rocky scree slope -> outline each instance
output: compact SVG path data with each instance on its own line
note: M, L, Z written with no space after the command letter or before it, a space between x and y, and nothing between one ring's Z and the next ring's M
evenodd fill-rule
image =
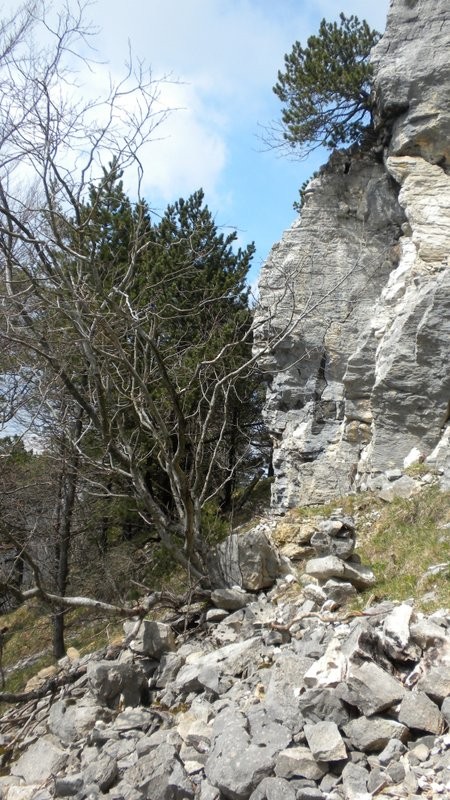
M402 470L414 461L426 461L437 470L443 487L450 487L450 372L448 368L450 333L450 169L448 132L450 128L450 9L447 0L392 0L386 32L372 53L378 114L378 145L335 153L308 187L301 216L274 247L262 271L259 286L261 301L256 321L257 351L268 382L266 421L273 435L275 478L272 501L275 509L325 502L355 489L384 488L386 470ZM264 338L268 325L272 332L285 330L295 320L296 326L271 353L264 352Z
M68 658L59 663L58 687L8 714L0 720L3 772L0 782L1 800L49 800L54 797L81 800L365 800L378 796L416 800L450 795L450 614L442 610L426 617L407 603L382 602L353 612L343 605L361 588L374 586L374 574L355 557L355 521L337 509L332 515L286 528L270 517L245 534L234 535L218 547L216 556L222 587L212 591L209 608L197 608L199 624L193 632L175 633L169 622L126 621L123 644L72 662ZM299 577L282 551L286 546L297 559L303 557L304 573ZM273 545L271 534L280 541L280 550Z

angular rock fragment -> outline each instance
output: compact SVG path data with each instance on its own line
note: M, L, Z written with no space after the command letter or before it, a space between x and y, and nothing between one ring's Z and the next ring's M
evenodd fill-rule
M446 630L439 625L428 619L423 618L410 625L410 629L411 639L424 650L433 646L439 646L447 638Z
M248 731L253 745L270 749L274 753L287 747L290 743L292 739L292 734L289 729L285 725L274 721L271 717L269 711L263 706L259 705L251 708L247 711L246 715L248 723Z
M395 498L403 498L408 499L418 492L420 488L418 482L406 475L402 475L399 479L385 484L379 493L379 497L386 502L391 503L393 502Z
M92 662L88 664L87 674L90 691L99 703L114 709L118 704L121 697L126 706L138 706L141 702L145 702L148 692L148 683L144 673L138 666L131 664L106 661Z
M327 721L324 721L313 724L305 724L304 731L307 742L313 756L316 761L328 762L344 760L347 756L347 753L345 745L337 726L334 722Z
M186 664L179 670L174 683L175 688L181 689L185 692L199 691L205 688L219 694L223 689L220 682L223 676L238 675L251 659L256 660L264 646L259 638L254 637L249 639L230 644L206 654L194 654L186 660Z
M75 704L66 699L54 703L50 710L48 720L48 727L51 733L58 737L62 743L67 744L83 737L93 728L96 720L104 718L104 708L91 701L85 700Z
M211 608L206 613L206 622L211 623L219 623L226 619L229 614L229 612L223 609L219 608Z
M350 600L355 597L357 590L350 582L336 579L329 579L322 588L323 591L326 596L327 600L333 602L333 608L337 608L345 604Z
M231 800L246 800L263 778L271 775L275 762L275 755L282 745L272 743L267 746L253 744L247 730L248 724L244 715L237 711L227 709L218 715L213 725L213 742L205 766L205 774L212 785L220 789L223 795Z
M405 690L401 683L373 662L364 662L361 667L352 667L347 683L349 689L354 695L354 701L358 709L366 716L377 714L391 707L405 696Z
M445 726L445 720L436 704L423 692L417 691L413 691L405 695L400 706L398 716L398 720L410 728L431 733L438 735L444 732Z
M326 688L336 686L346 679L348 671L348 660L342 651L340 640L336 638L331 640L324 655L313 664L304 674L304 682L306 686Z
M97 758L93 759L90 763L85 766L83 774L85 785L93 784L97 785L100 791L103 793L107 792L116 781L118 776L118 768L117 761L109 756L105 753L100 753Z
M301 693L305 686L304 676L307 669L312 666L314 662L311 658L300 657L293 654L286 653L276 661L272 668L265 698L265 706L271 718L282 723L291 731L297 732L302 728L303 720L300 710Z
M367 791L367 782L369 775L368 771L360 765L349 762L344 768L342 774L342 779L344 790L346 800L368 800L371 796Z
M334 555L345 560L353 553L355 546L355 530L354 523L348 521L330 519L319 522L318 528L311 537L311 545L318 556Z
M327 771L327 765L316 761L308 747L298 746L283 750L276 756L275 772L276 776L288 779L298 777L302 777L314 780L320 780Z
M78 772L55 778L55 797L69 797L77 794L83 786L83 776L81 772Z
M40 738L33 743L28 748L12 766L10 771L12 775L21 777L25 782L30 784L37 783L44 783L49 779L51 775L58 773L64 766L68 759L68 753L60 747L56 740L50 736L45 736Z
M349 582L357 588L362 589L369 588L374 585L376 580L372 570L356 562L343 561L343 560L334 555L331 555L313 559L308 562L305 568L305 573L314 577L320 581L326 581L331 578L340 578Z
M312 559L306 564L305 573L314 577L320 581L325 581L331 578L339 577L344 578L345 565L343 560L334 555L329 555Z
M164 688L168 683L173 682L178 672L185 663L185 658L175 652L171 652L161 656L159 665L153 676L151 685L157 688Z
M269 777L262 780L250 797L249 800L296 800L296 793L294 789L287 780L276 777Z
M245 590L254 591L271 586L283 572L283 566L282 561L263 530L254 529L245 534L233 534L220 544L211 555L209 562L209 568L213 585L224 588L238 586Z
M385 766L394 760L397 760L406 752L407 748L404 743L397 739L391 739L388 743L384 749L379 753L378 758L379 763L383 766Z
M232 610L237 610L244 607L255 598L252 595L239 588L236 588L232 588L216 589L211 592L211 602L219 609Z
M355 748L364 752L379 752L384 749L390 740L395 738L405 742L410 737L410 733L407 727L398 721L374 716L370 718L362 716L349 722L348 724L344 726L344 731Z
M344 565L344 571L343 576L345 580L353 584L357 589L362 590L370 588L376 584L376 578L372 570L368 567L362 564L355 562L346 561Z
M177 752L174 746L167 744L162 744L140 758L135 766L131 767L127 772L127 780L136 790L140 791L147 800L171 800L173 797L173 790L171 786L171 776L177 760L176 756Z
M436 702L441 703L444 699L450 695L450 664L442 664L442 665L431 667L421 679L417 682L417 688L425 693Z
M383 645L385 650L390 657L395 660L419 660L421 655L420 648L411 640L410 625L413 613L413 608L409 605L404 603L395 607L387 616L384 621L383 628Z
M116 731L120 734L129 731L147 731L152 727L155 720L155 714L149 709L140 707L136 708L126 708L117 715L113 722L112 729Z
M341 727L349 721L349 714L343 703L336 694L335 689L309 689L301 693L298 702L301 715L308 723L315 723L321 721L327 721L332 722Z
M175 650L175 642L173 632L169 625L152 620L129 620L124 623L124 629L125 635L129 641L129 648L140 655L159 660L163 654Z

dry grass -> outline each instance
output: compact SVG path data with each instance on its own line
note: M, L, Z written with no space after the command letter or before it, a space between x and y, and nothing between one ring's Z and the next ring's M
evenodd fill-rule
M9 627L4 639L2 665L5 676L4 690L10 692L23 692L26 682L41 669L55 663L52 653L52 638L51 623L48 610L36 601L30 601L2 617L2 624ZM78 609L66 617L66 644L76 648L82 655L101 648L122 634L121 621L106 619L83 609Z

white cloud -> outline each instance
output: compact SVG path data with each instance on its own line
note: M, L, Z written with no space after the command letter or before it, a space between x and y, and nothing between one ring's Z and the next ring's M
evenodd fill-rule
M202 186L207 194L217 199L219 182L227 161L227 148L225 138L221 133L219 119L210 118L195 87L184 85L167 85L161 87L161 102L163 106L174 109L156 133L156 138L146 146L142 156L144 169L144 189L151 203L152 193L156 193L165 201L174 200L174 190L182 197Z
M202 186L212 207L219 208L238 223L233 206L234 194L246 194L243 176L251 158L247 151L262 149L257 139L258 123L267 125L280 114L280 105L271 90L284 57L296 39L305 42L308 36L317 30L319 18L336 19L341 11L367 18L373 26L383 29L388 0L381 0L374 6L366 0L287 0L275 4L272 0L144 0L98 0L86 11L100 31L94 41L99 61L108 60L108 65L98 63L86 80L86 93L93 97L108 87L108 69L117 76L128 55L127 38L134 52L152 66L154 76L170 74L181 82L161 84L159 106L176 109L155 132L142 152L144 175L144 192L151 206L159 207ZM257 204L263 199L251 195L251 174L249 170L247 204ZM14 6L16 0L3 0L3 7ZM251 236L258 239L258 230L252 230Z
M341 10L368 18L371 24L383 28L387 0L381 0L375 7L366 0L287 0L277 4L270 0L148 0L145 4L140 0L99 0L93 8L102 31L99 40L101 54L114 54L115 69L124 49L124 38L129 36L133 49L151 65L155 74L170 73L185 83L162 89L162 101L180 110L172 114L158 132L162 139L147 146L145 158L146 186L150 201L156 192L165 202L202 186L215 204L222 207L227 200L222 192L226 170L230 163L231 135L246 136L257 150L258 122L267 125L280 114L279 103L271 93L278 69L283 66L283 58L297 38L303 41L316 30L321 16L335 20Z

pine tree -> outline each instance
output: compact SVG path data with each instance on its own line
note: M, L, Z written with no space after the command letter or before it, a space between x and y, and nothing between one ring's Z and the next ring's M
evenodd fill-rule
M246 279L254 250L254 244L234 250L236 232L225 234L219 231L204 198L203 190L198 190L186 200L180 199L168 207L159 223L151 229L147 268L138 275L140 302L152 303L158 320L160 347L167 361L167 367L175 382L186 381L186 390L183 394L183 412L194 421L190 435L195 439L209 410L208 391L204 391L206 385L217 380L228 371L251 359L251 333L252 315L249 306L249 290ZM221 506L228 511L232 503L231 496L236 483L238 463L242 463L241 475L248 466L253 432L261 426L261 397L253 374L236 381L227 398L227 407L218 408L211 422L205 458L205 472L220 436L222 445L215 455L215 469L210 475L212 487L220 486ZM208 364L222 349L225 355L215 363ZM145 282L151 287L151 293L146 298ZM189 375L197 375L191 383ZM226 431L221 429L226 419Z
M254 251L253 243L244 249L235 247L236 232L224 233L219 230L200 190L168 206L161 219L154 224L146 204L133 205L124 192L121 177L112 164L100 183L91 187L88 200L82 209L81 241L76 248L85 254L83 282L90 285L90 303L96 295L99 313L106 313L110 297L123 293L139 328L143 324L152 334L157 350L140 349L139 336L134 340L136 367L140 375L146 376L146 386L171 432L172 454L179 453L180 435L184 439L180 467L185 475L194 475L198 490L200 475L223 510L231 510L233 493L240 475L247 482L260 466L254 444L260 435L262 397L258 379L253 368L235 380L227 381L227 390L211 408L212 388L225 376L252 359L251 312L246 278ZM110 417L134 438L148 489L168 516L176 512L171 480L159 447L137 419L133 403L122 398L119 410L112 394ZM201 463L191 463L203 437ZM122 525L126 528L129 515L125 514ZM81 269L79 261L68 269ZM120 328L120 319L113 323Z
M284 142L304 156L320 145L330 149L358 141L372 122L373 99L371 95L372 67L367 61L370 51L380 38L380 34L370 28L365 20L361 21L355 16L347 17L341 12L340 23L321 22L318 35L310 36L305 49L296 40L290 54L285 55L285 72L279 71L278 80L273 89L284 105L282 112L282 136Z

